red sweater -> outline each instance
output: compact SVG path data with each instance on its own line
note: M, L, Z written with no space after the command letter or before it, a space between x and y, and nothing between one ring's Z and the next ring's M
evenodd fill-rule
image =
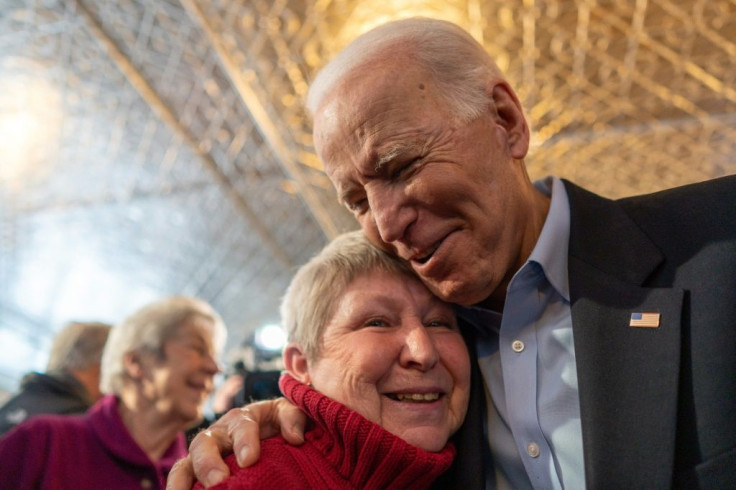
M299 446L292 446L279 436L261 441L261 456L256 464L248 468L239 468L233 456L226 458L232 476L213 488L218 490L276 488L280 490L314 488L323 489L372 489L427 488L438 476L449 468L455 455L455 448L450 442L441 452L431 453L411 445L355 412L284 373L279 381L283 394L303 410L311 421L305 435L305 443ZM204 489L198 483L196 489Z

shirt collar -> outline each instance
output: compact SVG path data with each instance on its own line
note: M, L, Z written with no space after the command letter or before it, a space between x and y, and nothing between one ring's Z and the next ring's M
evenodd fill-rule
M529 258L522 269L526 268L531 261L535 262L541 267L545 277L553 287L566 301L570 301L568 278L568 250L570 219L569 201L563 182L557 177L550 176L534 182L536 189L551 198L548 214L537 242ZM463 307L458 305L456 309L458 315L477 329L483 331L488 328L497 332L501 324L501 314L478 306Z
M568 248L570 224L570 211L568 197L562 181L558 178L550 176L535 182L535 187L544 194L551 197L550 208L538 240L527 262L535 262L541 266L547 279L555 289L566 301L570 301L568 278Z

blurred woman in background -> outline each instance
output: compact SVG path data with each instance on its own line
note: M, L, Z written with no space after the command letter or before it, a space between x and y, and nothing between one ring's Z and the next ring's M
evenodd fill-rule
M202 419L204 403L213 386L213 377L219 370L215 355L223 347L226 331L220 316L206 303L197 299L177 296L147 305L112 329L102 357L101 389L106 395L83 416L40 416L21 424L0 440L0 488L73 488L77 489L122 488L165 488L165 478L176 460L186 454L184 430Z

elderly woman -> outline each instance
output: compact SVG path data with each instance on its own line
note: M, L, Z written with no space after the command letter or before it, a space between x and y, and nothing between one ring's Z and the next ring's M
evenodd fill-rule
M39 416L20 425L0 440L0 488L164 488L166 476L176 460L186 454L184 430L202 418L204 402L213 385L213 377L219 370L214 356L224 342L225 328L218 314L206 302L186 297L173 297L146 306L112 329L102 357L101 388L106 395L83 416Z
M227 461L232 476L214 488L424 488L451 466L455 448L447 441L463 422L469 397L470 361L451 306L434 297L401 263L371 245L359 231L339 237L297 272L282 302L282 319L291 340L282 353L287 372L280 379L282 393L305 412L309 420L304 444L292 447L280 436L262 441L260 459L254 466L240 469L232 455Z

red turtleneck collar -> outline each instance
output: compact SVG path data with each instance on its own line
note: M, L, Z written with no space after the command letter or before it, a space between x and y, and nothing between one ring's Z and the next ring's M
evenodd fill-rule
M292 447L279 436L262 441L261 457L258 463L250 468L240 469L232 456L227 461L232 473L231 477L215 488L221 489L266 488L353 488L358 489L428 488L435 479L450 467L455 454L454 446L450 443L441 451L436 453L428 452L410 444L341 404L325 396L284 373L279 382L282 393L305 412L310 420L305 436L305 444Z

